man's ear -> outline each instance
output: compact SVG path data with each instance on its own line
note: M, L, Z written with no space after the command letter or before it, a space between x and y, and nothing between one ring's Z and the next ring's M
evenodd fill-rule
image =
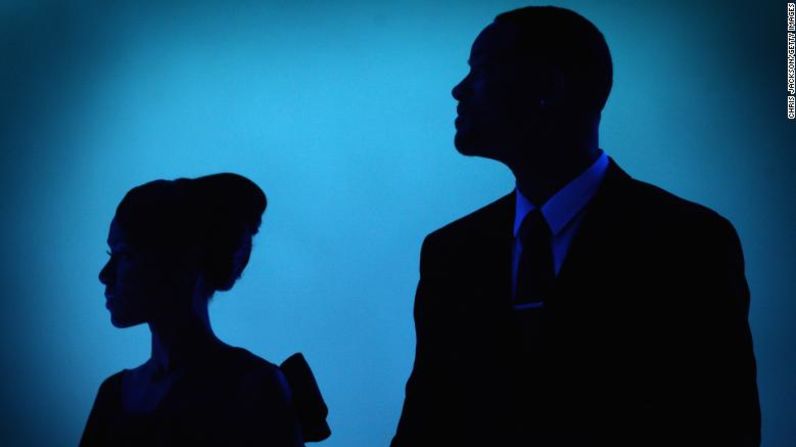
M557 109L565 106L569 101L568 97L570 92L575 90L574 86L567 85L567 81L561 69L553 65L548 65L545 69L545 77L541 84L539 104L540 109Z

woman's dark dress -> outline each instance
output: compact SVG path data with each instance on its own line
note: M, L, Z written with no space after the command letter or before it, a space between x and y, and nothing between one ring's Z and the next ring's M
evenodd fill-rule
M116 446L217 445L231 446L250 445L285 447L303 446L299 424L292 401L290 389L279 367L240 348L225 347L186 368L177 379L174 385L152 411L144 413L127 410L122 400L123 379L129 370L124 370L107 378L100 387L81 440L81 447L112 445Z

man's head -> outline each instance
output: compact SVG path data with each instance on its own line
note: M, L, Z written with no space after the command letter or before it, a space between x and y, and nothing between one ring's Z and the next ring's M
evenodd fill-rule
M451 92L458 102L455 144L461 154L482 156L495 159L511 166L521 160L544 161L550 157L560 157L564 155L550 153L554 142L585 138L596 133L596 127L612 85L612 66L611 57L603 35L593 24L573 11L555 7L526 7L501 14L480 33L473 44L469 62L471 71Z

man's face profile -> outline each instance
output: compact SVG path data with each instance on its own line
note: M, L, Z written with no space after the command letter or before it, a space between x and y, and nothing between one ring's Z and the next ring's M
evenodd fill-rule
M509 26L493 24L486 27L473 43L469 60L470 70L466 77L452 89L452 95L458 102L457 111L455 145L458 151L464 155L476 155L503 161L512 158L509 149L531 129L537 112L538 100L532 92L534 86L528 76L527 64L521 64L514 46L514 34Z

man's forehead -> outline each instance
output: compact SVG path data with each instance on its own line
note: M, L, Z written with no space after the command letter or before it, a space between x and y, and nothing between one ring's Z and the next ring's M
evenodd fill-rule
M518 33L515 27L504 24L498 24L494 22L483 29L476 38L472 45L470 57L470 62L475 63L482 60L512 54L516 54L517 40Z

